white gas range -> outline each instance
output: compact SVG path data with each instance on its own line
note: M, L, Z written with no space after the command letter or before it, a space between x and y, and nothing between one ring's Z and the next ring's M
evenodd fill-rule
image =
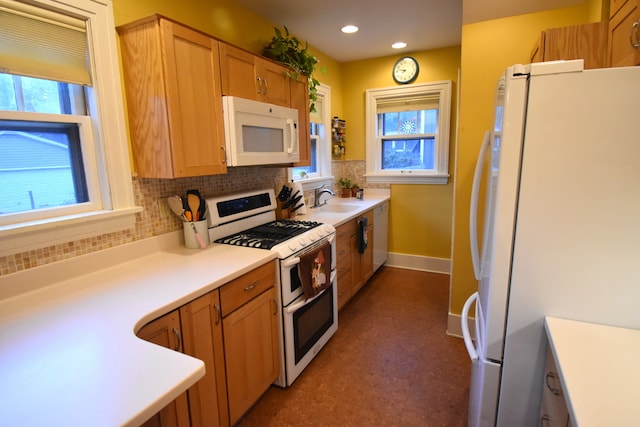
M336 331L338 326L335 229L332 225L310 221L300 221L292 219L276 220L275 210L277 206L274 190L268 189L207 199L210 242L272 251L276 252L279 266L277 283L281 345L280 350L280 375L276 384L282 387L290 386ZM330 252L330 270L328 287L312 297L306 296L300 279L301 261L328 247Z

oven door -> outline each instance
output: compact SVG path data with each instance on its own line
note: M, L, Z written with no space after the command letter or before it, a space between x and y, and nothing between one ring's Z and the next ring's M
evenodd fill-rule
M288 306L283 308L283 314L285 354L286 385L289 387L333 335L337 331L338 323L336 270L332 270L330 278L332 284L315 297L305 301L304 294Z
M303 287L298 275L298 268L301 256L312 251L328 242L331 246L331 270L336 270L336 250L335 233L327 235L327 238L318 241L295 254L281 261L280 275L282 299L282 306L287 306L304 294Z

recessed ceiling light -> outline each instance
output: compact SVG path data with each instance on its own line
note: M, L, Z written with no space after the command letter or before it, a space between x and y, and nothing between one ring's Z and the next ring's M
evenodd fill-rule
M393 44L392 43L392 48L397 49L405 48L408 45L404 42L397 42Z
M343 27L342 26L341 32L349 34L357 32L359 30L357 26L353 25L347 25Z

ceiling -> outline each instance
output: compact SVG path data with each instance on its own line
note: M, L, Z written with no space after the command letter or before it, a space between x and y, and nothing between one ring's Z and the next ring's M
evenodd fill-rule
M278 26L286 26L292 34L339 62L344 62L400 54L404 52L419 51L457 45L461 44L461 26L465 24L585 3L587 0L516 0L408 0L328 0L316 1L286 0L236 0L238 4L268 19ZM348 35L341 33L340 28L348 24L356 25L361 29L357 33ZM399 50L392 49L391 44L397 41L407 42L407 48Z

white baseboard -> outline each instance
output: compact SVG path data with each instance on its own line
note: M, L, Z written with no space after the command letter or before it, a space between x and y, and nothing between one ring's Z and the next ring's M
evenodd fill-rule
M462 330L461 325L461 315L449 312L448 315L446 334L452 336L459 338L463 338ZM474 318L469 318L469 331L472 337L475 338L475 323Z
M388 266L416 270L432 272L446 274L450 274L450 259L442 258L429 257L407 254L389 252L386 264Z

